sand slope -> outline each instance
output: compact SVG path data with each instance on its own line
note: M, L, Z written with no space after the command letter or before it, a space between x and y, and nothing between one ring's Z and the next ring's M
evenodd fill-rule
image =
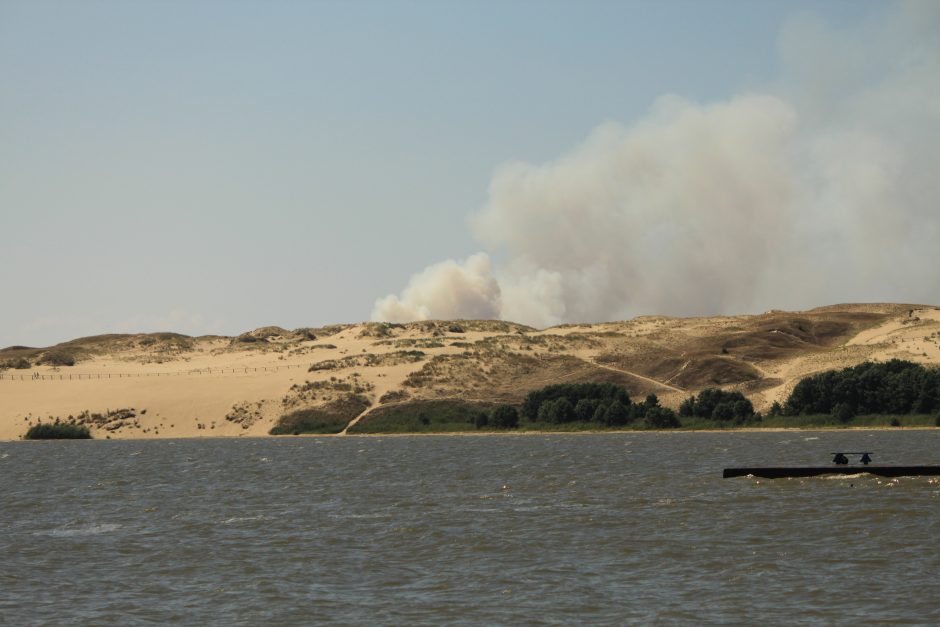
M11 348L0 351L0 364L26 358L32 367L0 371L0 439L19 439L31 424L86 413L96 438L232 437L265 435L282 414L299 409L334 406L355 394L369 406L357 419L383 404L451 398L488 402L519 402L530 389L557 382L609 381L625 385L636 398L655 392L663 403L674 407L690 393L714 385L746 392L760 410L783 398L801 377L823 370L896 357L926 363L940 363L940 309L912 304L833 305L804 312L768 312L762 315L701 318L646 317L593 325L566 325L541 331L510 323L487 321L422 322L400 325L369 323L290 331L269 326L235 338L213 337L190 338L174 334L113 335L79 339L50 349ZM74 366L35 365L63 350L77 359Z

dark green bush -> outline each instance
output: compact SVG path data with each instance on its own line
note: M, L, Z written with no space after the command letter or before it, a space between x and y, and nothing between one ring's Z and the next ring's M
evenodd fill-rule
M579 400L575 406L576 419L583 422L587 422L593 420L601 401L595 398L584 398Z
M456 432L492 428L491 408L485 405L453 400L439 400L435 401L419 401L405 402L378 408L350 429L350 433L377 433ZM428 422L420 420L422 415Z
M278 422L269 432L272 435L327 434L338 433L343 430L348 422L346 417L326 412L319 409L304 409L287 414L281 417Z
M733 403L723 402L715 406L710 417L714 420L721 421L727 421L732 420L735 418Z
M681 426L679 420L674 411L657 405L647 409L644 419L647 427L656 429L677 428Z
M630 422L632 417L629 409L619 400L615 400L608 404L604 409L600 422L609 426L623 426Z
M518 427L519 419L517 409L510 405L500 405L493 410L491 424L493 427L503 429L513 429Z
M86 426L63 423L44 423L31 426L23 438L29 440L54 439L91 439L91 435L89 430Z
M846 423L852 420L855 414L852 406L844 402L836 404L833 408L832 415L835 417L841 422Z
M574 407L569 399L565 397L561 397L546 401L540 405L538 413L538 419L542 422L558 424L575 421L576 416Z

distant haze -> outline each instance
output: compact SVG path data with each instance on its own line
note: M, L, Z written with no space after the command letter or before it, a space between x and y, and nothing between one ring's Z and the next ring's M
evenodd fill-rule
M575 0L501 1L357 0L353 2L0 0L0 345L46 346L81 336L158 331L232 335L269 324L291 329L374 319L503 318L541 327L565 321L593 322L645 314L747 313L850 301L940 302L938 152L940 148L940 3L935 0Z
M872 300L940 303L940 3L926 0L889 5L851 26L831 24L809 14L793 17L779 34L782 75L768 86L705 103L663 94L639 120L601 123L581 144L545 163L510 162L499 167L491 181L487 203L470 217L469 226L484 251L465 258L439 262L414 275L401 293L376 300L373 320L398 320L500 317L541 327L563 322L608 320L640 314L713 314Z

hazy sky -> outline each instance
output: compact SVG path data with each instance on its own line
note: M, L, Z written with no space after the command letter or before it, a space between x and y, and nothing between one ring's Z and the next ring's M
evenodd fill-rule
M799 284L778 283L769 291L761 280L792 281L797 271L730 278L749 285L747 295L712 291L678 300L655 292L715 283L675 269L675 263L720 271L728 266L683 256L689 243L671 231L686 223L682 211L702 200L702 222L721 207L756 202L775 216L793 195L785 176L768 175L772 196L714 199L698 187L636 198L638 159L667 183L727 174L707 171L718 150L743 156L721 191L779 167L752 156L806 149L813 154L866 154L868 124L887 137L910 137L889 151L904 172L905 155L916 154L936 169L937 104L914 107L928 93L937 93L937 78L923 71L936 61L937 20L928 3L751 0L602 2L493 1L383 2L60 2L0 0L0 344L42 345L95 333L166 330L231 334L270 323L287 327L443 314L516 316L533 323L645 313L708 313L736 307L801 306L845 300L940 300L936 270L920 275L910 291L882 273L818 303L825 281L801 298ZM814 187L812 208L836 225L848 210L843 189L869 162ZM853 126L833 139L830 111L818 105L820 92L830 104L842 93L866 94L851 101ZM882 23L890 28L883 47L899 59L876 67L856 41L877 41ZM623 233L630 255L610 254L601 280L592 255L618 248L619 228L643 233L644 242ZM561 239L547 227L526 233L519 221L534 212L568 234ZM925 234L935 234L938 218L915 203L904 215L927 220ZM917 88L893 77L911 67L922 72ZM477 284L466 301L457 286L468 270ZM682 158L650 152L645 143L676 148ZM876 202L890 204L894 187L885 182ZM582 238L576 216L593 215ZM919 175L925 190L936 189L935 177ZM904 100L903 115L881 111ZM430 265L427 291L416 275ZM721 136L699 151L697 138ZM877 175L891 169L872 156ZM762 229L782 228L771 221L754 220ZM916 132L903 124L911 118L923 125ZM826 172L842 159L820 160ZM751 221L742 213L715 219ZM441 261L457 274L441 275ZM818 250L842 250L820 241Z

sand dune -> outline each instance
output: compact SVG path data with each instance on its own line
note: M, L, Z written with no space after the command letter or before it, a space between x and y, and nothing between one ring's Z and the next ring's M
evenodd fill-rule
M96 438L240 437L265 435L282 415L292 410L330 406L355 393L369 406L356 419L385 404L452 398L485 402L519 402L528 390L555 382L610 381L625 385L636 398L655 392L665 404L675 407L687 395L713 385L744 391L760 410L783 398L801 377L823 370L896 357L926 363L940 363L940 309L926 306L878 304L829 306L804 312L769 312L759 315L701 318L640 317L632 320L588 325L569 325L539 330L509 323L486 321L421 322L402 325L367 323L290 331L270 326L233 338L213 336L194 338L173 334L114 335L84 338L46 349L11 348L0 351L0 365L26 360L30 368L0 370L0 439L19 439L32 424L84 414ZM45 363L64 353L76 360L73 366Z

